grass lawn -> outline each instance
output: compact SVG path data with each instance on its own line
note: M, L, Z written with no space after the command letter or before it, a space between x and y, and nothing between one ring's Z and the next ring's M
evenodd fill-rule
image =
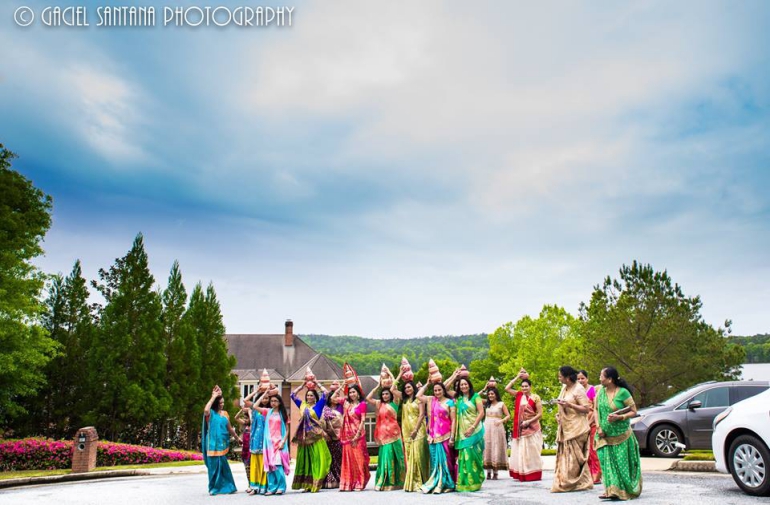
M172 467L178 467L194 465L202 465L204 461L178 461L174 462L160 463L140 465L124 465L109 467L98 467L93 471L110 471L121 470L144 469ZM62 469L60 470L32 470L20 471L0 472L0 480L31 477L65 475L71 473L71 469Z
M685 461L714 461L715 459L712 451L706 450L690 450L685 453L683 459Z

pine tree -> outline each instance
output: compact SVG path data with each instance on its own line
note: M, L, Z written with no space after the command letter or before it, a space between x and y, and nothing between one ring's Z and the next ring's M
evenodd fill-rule
M186 315L188 320L200 353L200 377L197 390L191 394L191 398L197 399L197 403L191 403L192 414L199 422L200 414L211 389L216 383L220 386L228 401L238 396L235 389L236 379L231 372L236 362L235 358L228 354L226 342L224 338L225 328L222 318L221 309L213 285L209 284L204 295L201 284L197 283L191 295L190 302ZM190 429L191 440L195 438L200 428L193 425ZM187 421L192 423L192 418Z
M48 337L38 323L44 307L40 299L45 280L44 276L30 261L43 253L41 242L51 223L52 200L26 178L11 168L11 160L16 156L0 144L0 427L11 419L24 413L21 401L26 397L33 396L45 382L44 367L56 354L56 343Z
M101 311L99 329L93 347L91 369L95 376L91 382L96 385L92 395L94 402L91 418L105 437L111 440L143 441L147 439L147 425L153 421L164 418L170 410L171 398L165 387L166 369L165 346L161 316L162 306L159 294L153 290L154 279L148 268L148 258L144 248L142 234L138 234L132 247L124 257L118 258L109 270L99 269L101 284L93 283L107 303Z
M81 264L79 259L74 265L70 275L64 279L61 275L54 276L49 289L49 295L46 301L47 311L43 320L44 326L51 336L60 346L61 354L52 360L46 369L48 385L36 401L41 411L35 419L42 422L42 433L49 437L58 438L71 436L73 431L83 424L82 417L88 392L87 383L88 355L95 326L92 308L88 303L89 293L86 281L82 276ZM40 426L41 422L31 423Z

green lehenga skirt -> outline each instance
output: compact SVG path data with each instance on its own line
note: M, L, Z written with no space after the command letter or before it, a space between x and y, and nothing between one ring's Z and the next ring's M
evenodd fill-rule
M322 488L331 465L331 454L324 439L321 439L310 445L298 445L294 477L291 488L295 490L304 489L311 492L317 492Z
M375 490L382 491L402 489L404 485L406 469L404 457L402 440L399 439L391 443L380 445L378 453L378 461L375 482Z
M481 487L485 479L483 459L484 449L483 433L471 446L458 449L458 473L456 486L456 490L462 492L467 492L478 491Z
M597 453L602 471L602 479L606 496L622 500L634 499L640 496L642 489L642 481L639 446L636 437L632 434L624 441L615 445L606 445L597 449Z

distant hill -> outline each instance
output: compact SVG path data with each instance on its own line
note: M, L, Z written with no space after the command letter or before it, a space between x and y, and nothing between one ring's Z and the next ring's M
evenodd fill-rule
M729 337L730 342L742 346L746 352L745 363L770 363L770 334L758 334L753 336L733 336Z
M406 356L415 371L431 358L436 359L449 359L459 363L469 364L474 360L486 359L489 352L488 334L476 334L474 335L448 336L439 336L405 339L375 339L353 336L301 335L302 339L317 351L325 354L340 364L347 361L362 375L374 375L379 374L382 363L386 363L396 375L402 356Z

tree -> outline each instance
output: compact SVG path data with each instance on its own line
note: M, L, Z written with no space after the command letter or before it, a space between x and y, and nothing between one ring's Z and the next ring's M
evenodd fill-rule
M724 328L716 329L704 322L700 313L702 303L699 297L687 297L680 286L674 283L666 271L657 272L649 265L643 265L635 261L630 266L622 265L619 279L606 278L602 284L595 286L589 305L581 304L581 318L586 322L585 333L586 356L595 370L613 364L635 390L636 401L642 406L653 404L696 383L709 380L724 380L738 377L744 354L743 349L736 345L731 345L725 337L730 325L729 320Z
M82 415L87 406L88 356L95 326L95 321L92 307L88 304L89 293L86 281L82 276L81 262L77 260L70 274L66 279L56 274L51 281L46 302L47 310L43 318L43 325L50 335L60 346L61 353L48 364L46 371L48 385L35 401L40 407L33 426L42 426L42 433L48 437L59 438L72 435L74 430L82 426Z
M52 198L37 188L29 180L11 168L11 160L17 156L0 144L0 425L23 413L22 398L33 396L45 382L44 367L56 354L56 343L47 336L39 321L44 308L40 298L45 280L44 275L30 261L43 253L41 242L51 223Z
M509 322L500 327L489 336L490 348L489 359L499 365L498 387L509 408L513 408L513 397L504 393L503 388L524 367L530 375L533 392L539 395L545 402L558 396L561 387L557 378L558 368L563 365L570 365L576 368L580 368L582 343L581 333L582 327L581 322L562 308L557 306L545 305L536 319L526 315L514 324ZM543 418L541 422L545 443L554 444L556 434L555 408L544 403Z
M199 429L199 423L195 424L194 419L199 421L202 410L213 386L218 384L228 400L239 396L235 386L237 381L232 372L237 360L228 354L226 342L224 338L225 330L220 307L213 285L209 284L204 294L202 286L199 282L193 290L185 317L194 336L200 357L200 376L196 391L191 391L188 400L188 409L185 414L190 432L189 439L195 439Z
M104 296L106 304L101 310L99 327L92 354L91 370L94 375L90 382L96 386L91 396L95 406L90 417L105 437L111 440L144 441L147 437L146 429L149 422L167 416L172 402L165 383L166 359L161 314L162 308L159 294L153 290L154 278L150 272L142 235L138 233L131 248L125 256L116 260L109 270L99 269L100 284L93 282L94 287Z
M450 376L461 364L451 359L437 358L434 361L442 375L442 380L447 380ZM419 382L425 384L428 379L428 361L426 360L414 373L414 380L415 384ZM432 396L432 391L428 390L427 394ZM450 384L444 384L448 387L453 386ZM399 372L395 371L392 373L396 374Z

